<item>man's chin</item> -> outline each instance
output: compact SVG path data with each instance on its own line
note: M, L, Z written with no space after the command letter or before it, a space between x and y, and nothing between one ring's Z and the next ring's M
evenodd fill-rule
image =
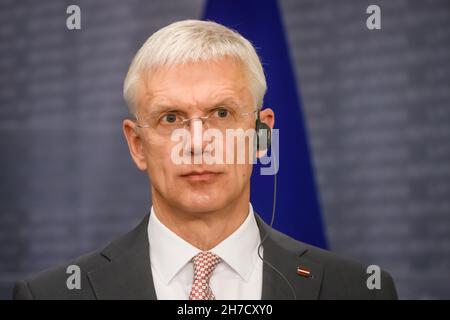
M218 210L219 210L225 206L225 203L222 203L224 199L208 198L203 199L199 198L201 199L190 199L187 201L182 201L181 207L182 207L184 211L188 212L193 214L198 213L198 214L212 212Z

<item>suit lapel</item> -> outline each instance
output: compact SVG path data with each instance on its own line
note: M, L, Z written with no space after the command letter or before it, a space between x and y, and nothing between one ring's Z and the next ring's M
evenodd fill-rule
M263 272L262 300L289 300L294 299L294 290L296 299L303 300L318 299L323 273L323 269L321 265L303 257L307 251L307 246L302 244L292 247L280 239L281 235L276 231L270 227L256 214L255 215L262 239L267 233L267 236L263 243L264 252L263 255L264 259ZM311 273L311 277L305 277L296 273L299 266L304 269L308 269Z
M149 215L146 215L143 221L132 231L119 240L114 242L100 254L108 261L101 266L89 272L88 277L97 299L138 299L153 300L157 299L152 277L147 229ZM271 300L290 299L294 298L290 284L294 291L297 299L318 299L322 279L323 269L321 265L303 257L308 250L306 245L300 245L293 247L287 246L285 241L280 241L278 232L266 224L256 213L255 215L262 239L268 234L263 243L264 253L262 300ZM312 277L304 277L297 274L298 266L311 270Z
M153 282L150 262L147 229L149 215L147 215L143 221L132 231L118 241L110 245L101 253L109 262L87 273L97 299L147 299L152 300L156 299L156 295Z

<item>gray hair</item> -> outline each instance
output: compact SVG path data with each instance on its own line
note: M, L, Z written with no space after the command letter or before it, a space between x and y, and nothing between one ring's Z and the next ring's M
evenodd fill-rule
M137 96L141 74L155 67L170 66L188 62L207 61L226 56L231 57L241 62L246 70L250 83L250 87L254 100L258 107L262 106L263 100L267 87L265 76L260 60L252 44L237 32L215 22L195 20L186 20L173 23L159 30L149 37L136 54L130 66L124 82L123 92L125 100L131 113L136 115L137 107Z

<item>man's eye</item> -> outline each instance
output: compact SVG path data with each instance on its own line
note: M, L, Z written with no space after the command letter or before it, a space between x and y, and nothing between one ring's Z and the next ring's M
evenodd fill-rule
M177 116L174 114L167 114L162 117L162 121L168 123L175 123L177 120Z
M218 117L219 118L225 118L229 115L229 111L228 110L223 108L220 108L214 111L214 116Z

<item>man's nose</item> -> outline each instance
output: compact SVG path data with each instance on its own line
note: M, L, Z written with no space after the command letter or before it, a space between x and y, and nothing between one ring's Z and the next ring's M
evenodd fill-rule
M197 119L193 118L195 119L191 119L190 124L190 128L189 126L191 137L191 155L197 156L198 155L202 155L206 144L203 140L203 129L204 131L203 123L202 119Z

